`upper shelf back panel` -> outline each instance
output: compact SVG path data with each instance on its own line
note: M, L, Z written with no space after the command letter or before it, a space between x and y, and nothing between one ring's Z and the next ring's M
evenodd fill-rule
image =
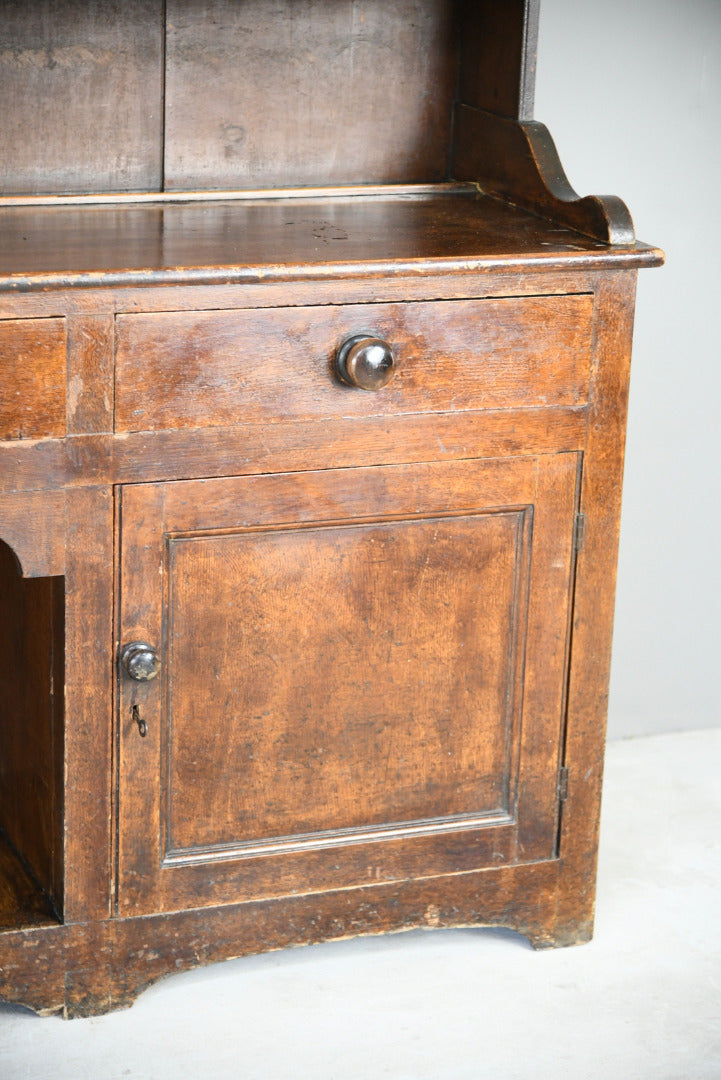
M457 33L451 0L281 0L229 3L225 0L168 0L165 179L168 190L438 181L447 177L452 114L458 71Z
M432 183L452 178L457 102L515 118L527 115L532 96L537 0L31 0L0 0L0 195L235 189L398 183Z
M162 180L162 53L163 41L162 0L0 0L0 195L48 193L158 190Z

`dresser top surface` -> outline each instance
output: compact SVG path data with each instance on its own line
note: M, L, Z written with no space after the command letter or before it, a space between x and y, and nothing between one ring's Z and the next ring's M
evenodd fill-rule
M123 202L60 199L0 205L0 289L23 291L34 289L184 283L236 283L296 279L464 271L521 264L592 268L610 265L656 265L661 253L640 243L627 247L611 247L478 192L473 185L449 185L435 188L364 192L291 193L250 198L224 196L189 199L129 199Z

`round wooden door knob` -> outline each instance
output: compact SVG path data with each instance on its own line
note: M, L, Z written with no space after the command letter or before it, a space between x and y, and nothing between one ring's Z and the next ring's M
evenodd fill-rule
M356 335L345 341L338 351L336 359L336 367L339 377L347 384L366 390L377 390L387 384L394 376L396 369L396 359L390 344L376 337L364 335Z
M151 645L144 642L131 642L124 646L120 655L121 664L127 676L136 681L149 681L155 678L159 672L161 664L157 650Z

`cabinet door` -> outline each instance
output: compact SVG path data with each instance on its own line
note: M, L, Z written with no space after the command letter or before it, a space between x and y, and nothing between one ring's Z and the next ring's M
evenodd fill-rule
M127 486L121 497L120 646L144 641L158 651L158 677L138 682L119 664L119 912L131 914L360 885L554 857L556 840L557 793L573 565L573 530L579 458L575 453L548 457L435 463Z

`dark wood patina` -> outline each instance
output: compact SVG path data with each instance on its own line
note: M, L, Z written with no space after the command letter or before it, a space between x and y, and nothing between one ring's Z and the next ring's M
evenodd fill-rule
M42 1011L84 1016L127 1005L154 979L197 964L295 944L419 927L507 925L542 947L584 942L591 934L635 273L663 256L635 240L627 211L617 199L578 198L566 183L547 130L533 120L536 0L281 1L228 4L219 0L5 3L0 38L0 79L10 105L1 114L0 275L0 998Z

